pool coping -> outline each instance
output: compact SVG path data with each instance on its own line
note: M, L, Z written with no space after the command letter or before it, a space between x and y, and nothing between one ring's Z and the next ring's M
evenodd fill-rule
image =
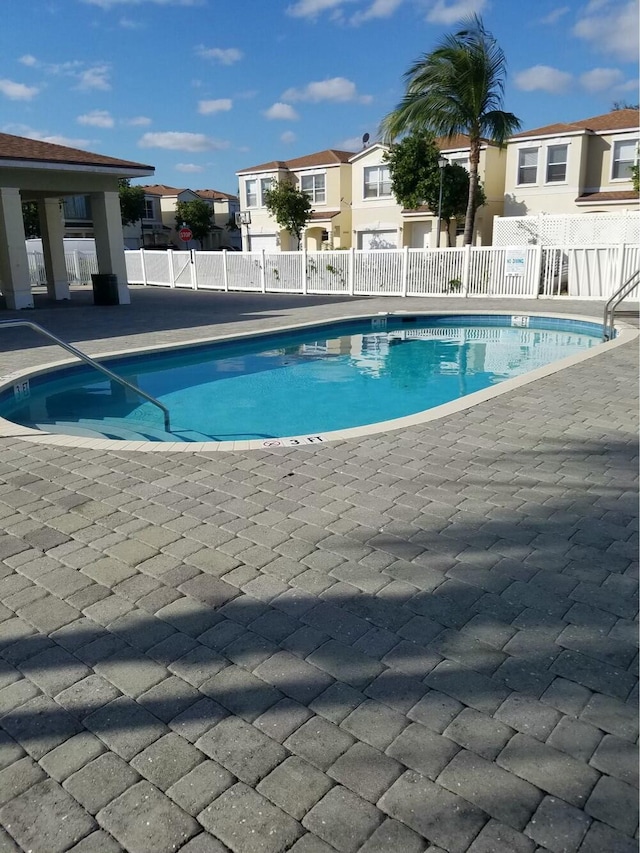
M640 337L640 331L620 321L616 326L617 337L584 352L573 355L450 402L403 417L362 426L311 435L295 435L271 438L229 441L183 442L164 442L121 440L48 432L19 425L0 417L0 437L12 437L33 443L81 449L166 453L171 452L227 452L251 450L267 450L323 444L386 433L434 421L465 410L592 358ZM182 349L200 345L258 338L274 334L380 317L425 316L482 316L541 317L599 324L593 316L570 314L553 311L528 311L522 315L505 310L473 309L475 310L437 311L405 310L369 312L292 324L248 333L242 332L164 344L143 346L101 353L95 357L102 361L128 356ZM41 376L60 368L78 364L78 360L70 358L27 368L0 377L0 392L34 375Z

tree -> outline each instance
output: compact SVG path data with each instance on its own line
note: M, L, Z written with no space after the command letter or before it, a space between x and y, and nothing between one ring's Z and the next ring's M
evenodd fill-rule
M184 223L192 232L194 238L200 241L201 245L208 234L210 234L214 227L213 222L213 208L200 198L195 200L184 202L179 201L176 205L176 215L175 220L177 229L181 228Z
M425 203L433 213L438 212L440 196L440 168L438 164L440 153L432 133L412 133L390 147L385 159L389 166L392 182L392 189L399 204L408 209L414 209ZM441 219L447 223L453 218L459 219L465 216L469 191L469 174L465 168L457 164L448 164L444 169L442 176L442 194ZM475 196L476 209L487 202L482 186L478 184ZM447 234L450 243L449 228Z
M482 20L475 14L463 21L457 33L446 35L431 53L425 54L413 64L405 74L406 91L401 103L383 120L381 128L383 136L387 141L392 141L405 132L430 130L438 136L447 137L463 134L469 136L469 189L465 218L464 245L472 243L478 183L478 169L481 141L486 136L502 147L510 135L520 128L520 121L513 113L502 111L506 65L506 57L493 36L485 30Z
M611 108L611 111L618 111L628 109L632 109L637 111L640 107L639 103L632 104L628 102L624 101L614 101Z
M311 208L311 202L309 196L300 190L289 181L272 182L271 187L264 194L265 205L280 227L288 231L296 240L298 247L300 247L302 232L310 218Z
M121 216L123 226L129 225L139 221L143 218L145 211L145 195L144 188L140 186L131 187L129 179L119 179L119 192Z
M23 218L25 234L26 238L38 238L42 236L41 232L37 202L36 201L22 203Z

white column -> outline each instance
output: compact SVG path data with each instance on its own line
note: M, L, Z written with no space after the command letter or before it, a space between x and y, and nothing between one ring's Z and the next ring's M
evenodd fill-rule
M0 188L0 287L10 310L33 308L33 301L25 240L21 197L18 188Z
M59 198L46 198L39 201L38 208L39 218L42 234L44 260L47 279L47 291L49 296L57 300L68 300L70 295L64 250L64 226L61 214Z
M127 275L124 251L124 241L118 191L91 194L91 205L94 227L98 268L100 273L117 275L119 300L120 304L130 304L130 296L127 284Z

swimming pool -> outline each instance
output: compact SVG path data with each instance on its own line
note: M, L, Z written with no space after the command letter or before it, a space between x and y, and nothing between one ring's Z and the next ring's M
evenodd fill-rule
M266 447L325 440L345 430L398 427L404 418L415 419L446 404L459 404L471 395L490 392L501 384L600 346L601 326L593 322L548 317L483 314L432 315L394 314L329 323L287 331L118 357L107 362L110 368L169 406L173 430L164 432L157 409L81 364L42 374L32 374L29 379L0 392L0 416L27 428L68 435L154 443L252 442Z

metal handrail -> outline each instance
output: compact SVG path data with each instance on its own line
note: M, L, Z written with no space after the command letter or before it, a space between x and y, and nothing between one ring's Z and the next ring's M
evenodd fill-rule
M169 409L153 397L132 383L116 374L75 347L67 343L38 324L32 321L18 319L0 320L0 327L12 327L25 326L48 338L58 345L78 358L104 374L114 381L138 394L162 410L164 418L164 427L167 432L171 432Z
M614 332L614 327L615 311L620 304L640 283L640 269L634 272L614 294L610 297L605 306L603 320L603 341L607 341L612 340Z

